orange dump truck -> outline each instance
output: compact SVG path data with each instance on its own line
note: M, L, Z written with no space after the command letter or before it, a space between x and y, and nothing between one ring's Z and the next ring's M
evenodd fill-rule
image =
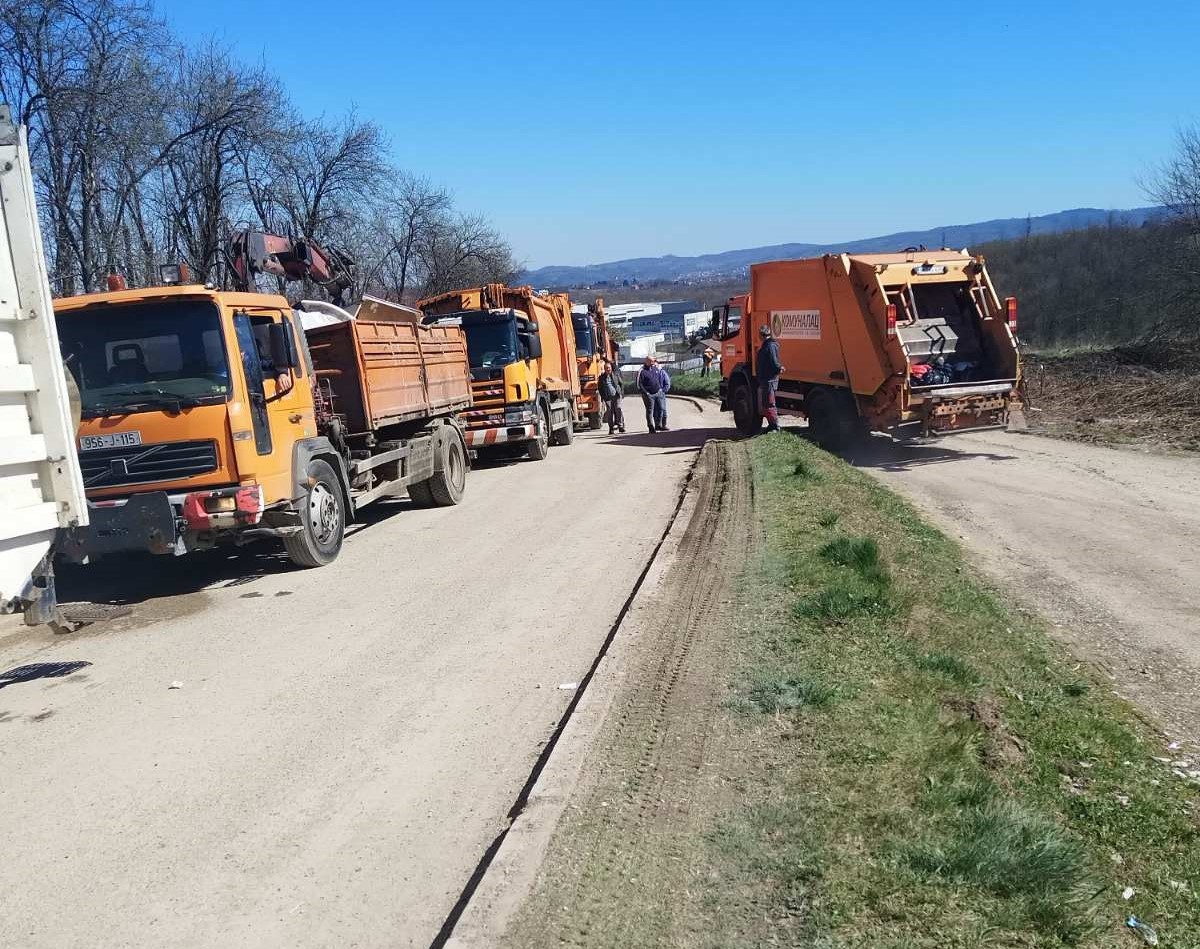
M714 313L722 346L722 408L732 409L737 427L749 435L762 427L760 384L754 372L761 326L769 326L779 343L783 371L778 382L777 403L780 412L806 416L819 443L836 451L863 430L913 431L926 435L1005 425L1020 393L1020 363L1016 339L1016 299L999 299L981 257L949 250L909 250L896 254L838 255L752 265L750 294L734 298Z
M366 298L356 316L326 304L304 304L296 312L282 296L214 290L203 286L164 286L79 296L55 301L55 316L64 357L80 389L83 417L78 442L91 524L70 533L64 552L75 560L133 550L176 555L222 543L277 538L295 563L309 567L330 563L339 553L347 521L375 499L407 493L418 503L454 504L464 491L469 456L456 415L471 404L465 342L459 329L422 326L419 312Z
M569 300L565 294L538 293L530 288L492 284L477 288L458 290L418 301L427 322L441 326L460 326L466 335L472 381L473 408L464 414L467 444L475 450L522 450L535 460L545 459L551 445L567 445L573 441L575 424L580 418L580 382L576 339Z

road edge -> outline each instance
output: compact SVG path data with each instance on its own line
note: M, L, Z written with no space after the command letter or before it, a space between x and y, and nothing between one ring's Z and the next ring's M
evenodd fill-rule
M661 540L647 564L599 657L591 680L580 686L582 693L521 808L498 840L498 846L481 866L481 872L460 902L457 919L452 918L432 944L432 949L482 949L498 945L514 914L532 891L544 857L558 823L577 784L588 753L605 720L628 671L631 649L650 615L647 607L676 558L696 506L699 493L694 476L703 453L699 453L684 478L679 501Z

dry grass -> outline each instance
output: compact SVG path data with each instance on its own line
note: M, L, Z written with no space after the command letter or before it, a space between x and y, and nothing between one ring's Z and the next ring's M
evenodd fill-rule
M1090 441L1117 442L1191 450L1200 450L1200 342L1156 341L1109 349L1057 355L1027 355L1026 377L1031 409L1029 423L1056 435Z

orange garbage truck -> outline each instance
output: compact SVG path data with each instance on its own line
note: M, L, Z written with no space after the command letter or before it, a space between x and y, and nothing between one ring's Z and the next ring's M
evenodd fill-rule
M581 413L581 390L576 338L568 295L536 292L532 288L491 284L481 287L457 290L418 301L427 323L437 326L458 326L465 333L470 363L473 407L463 414L468 445L475 451L515 451L527 453L533 460L545 460L552 445L571 445Z
M347 523L375 499L407 494L418 504L454 505L464 492L469 456L457 416L471 401L465 339L457 328L424 327L419 312L365 297L353 314L329 303L302 303L296 311L283 296L182 284L120 290L114 290L55 301L55 315L62 352L80 390L82 417L78 443L90 523L69 534L63 552L73 561L137 550L178 555L226 542L277 539L295 564L310 568L330 563L340 552Z
M733 298L713 312L722 348L721 406L733 412L735 424L745 435L759 431L762 424L760 381L755 374L755 356L761 342L760 327L767 326L779 343L782 369L776 397L779 413L806 416L815 438L824 447L838 451L867 430L933 435L1005 425L1021 397L1021 368L1016 336L1017 300L998 297L982 258L964 251L911 249L892 254L834 255L752 265L750 293Z
M616 348L610 336L605 315L603 299L598 297L595 302L585 307L581 305L572 308L578 367L581 388L580 405L580 421L586 420L588 429L596 430L600 428L603 409L599 393L599 379L604 358L615 361Z

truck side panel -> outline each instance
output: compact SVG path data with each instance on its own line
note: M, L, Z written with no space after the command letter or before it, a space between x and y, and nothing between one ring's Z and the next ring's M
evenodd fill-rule
M783 379L812 384L845 386L847 370L823 258L774 262L753 266L751 297L754 308L748 328L751 351L746 358L752 362L759 344L758 328L768 324L779 343L781 360L785 367Z
M351 432L366 432L383 426L451 412L470 405L470 381L465 342L461 330L454 327L425 327L410 321L380 321L360 319L309 330L308 341L318 379L330 382L335 397L334 412L345 415Z
M880 292L860 274L852 268L850 259L845 256L828 256L826 260L830 291L837 319L838 331L851 388L856 395L872 396L893 372L885 347L885 307Z
M37 565L48 552L59 528L88 523L87 511L75 442L76 429L70 408L66 376L61 362L24 131L10 122L7 107L0 107L0 370L0 606L21 595Z

